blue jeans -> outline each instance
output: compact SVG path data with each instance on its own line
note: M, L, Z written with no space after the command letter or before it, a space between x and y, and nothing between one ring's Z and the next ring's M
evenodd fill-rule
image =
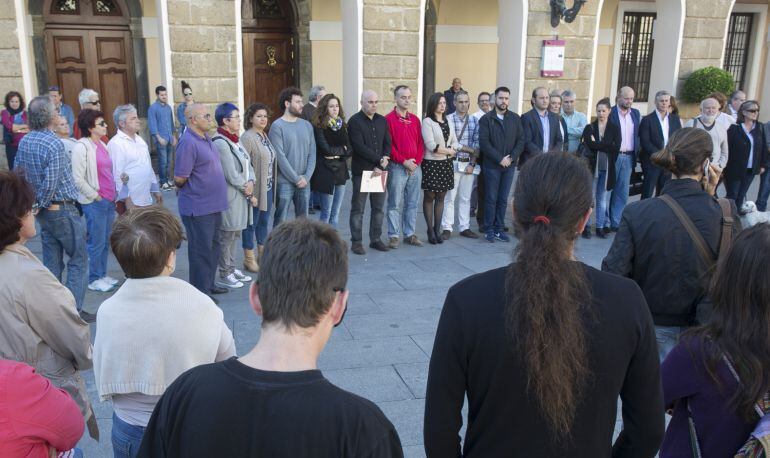
M293 184L284 182L278 182L277 187L278 198L277 196L276 210L274 215L273 228L277 227L286 217L293 202L295 211L295 217L306 217L308 213L310 190L309 185L304 188L300 188Z
M609 226L609 220L607 212L608 211L606 183L608 171L606 170L599 170L596 184L595 195L595 216L596 228L599 229Z
M41 234L43 253L43 263L61 283L64 269L64 252L69 257L67 264L67 277L65 286L71 291L75 299L78 311L82 309L87 283L87 272L86 225L76 206L71 204L62 204L58 210L41 210L37 217L41 227Z
M272 208L273 196L273 189L271 188L267 193L267 206L265 211L260 211L259 208L253 208L253 224L248 226L242 232L242 248L246 250L253 250L255 247L254 241L255 237L258 245L263 245L266 241L268 233L268 226L270 214Z
M760 175L760 184L758 193L756 201L757 210L762 212L766 211L768 199L770 195L770 171L766 171Z
M120 419L114 412L112 419L113 420L111 437L114 455L115 458L132 458L136 457L141 443L144 432L146 428L129 424Z
M336 229L337 227L339 214L345 194L346 189L346 185L339 185L334 187L333 194L327 194L319 192L317 194L319 197L321 209L320 214L320 221L327 223Z
M168 170L173 147L172 146L170 141L167 142L166 146L161 146L157 140L156 136L153 136L152 139L158 158L159 180L161 185L165 183L169 180L169 175Z
M103 199L89 204L82 205L83 212L85 216L87 228L87 248L89 259L89 266L88 283L92 282L106 276L107 272L107 264L110 247L109 239L115 216L115 206L114 202Z
M612 228L619 228L622 214L628 200L630 179L634 166L634 160L632 156L627 154L619 154L616 160L616 182L611 194L609 210L610 222Z
M515 172L515 167L502 168L497 166L486 166L482 165L484 178L484 228L487 235L488 233L504 232L506 208Z
M686 329L681 327L661 326L655 326L655 331L658 348L660 362L662 363L666 357L677 344L681 334Z
M421 190L421 181L422 175L421 168L417 167L411 176L402 164L390 163L388 167L387 187L388 199L387 215L388 225L388 236L398 238L403 230L403 237L407 238L415 234L416 216Z
M736 206L738 211L740 211L745 199L748 190L754 178L754 175L752 169L746 169L746 173L737 179L725 179L724 183L726 191L726 197L735 201ZM764 191L761 186L759 190Z

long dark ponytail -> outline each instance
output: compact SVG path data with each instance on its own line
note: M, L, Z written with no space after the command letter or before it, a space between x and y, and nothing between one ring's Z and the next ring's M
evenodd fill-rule
M538 401L544 417L557 438L569 437L576 408L580 400L589 376L585 320L593 315L589 309L590 289L583 266L571 259L572 246L580 231L579 225L592 204L591 177L585 166L574 156L561 153L549 153L537 156L523 167L517 181L514 194L514 229L519 242L515 253L517 260L509 269L506 280L508 301L506 323L516 353L521 357L526 370L528 389Z

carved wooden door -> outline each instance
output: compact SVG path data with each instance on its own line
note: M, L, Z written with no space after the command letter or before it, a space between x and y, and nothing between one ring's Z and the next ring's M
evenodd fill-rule
M121 30L89 30L66 28L50 28L45 31L50 84L60 86L65 102L72 106L76 116L81 111L77 98L79 92L84 88L91 88L98 92L110 135L114 134L115 128L112 118L112 113L117 106L127 103L136 103L136 87L132 61L131 36L129 31Z
M244 33L244 65L245 101L247 105L256 102L261 102L266 104L270 107L273 120L283 114L283 108L278 106L278 97L281 90L289 86L295 85L294 64L294 39L291 34L283 33Z

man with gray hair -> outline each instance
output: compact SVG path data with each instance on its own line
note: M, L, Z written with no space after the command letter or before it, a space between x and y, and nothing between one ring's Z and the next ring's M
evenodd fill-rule
M303 106L301 114L301 118L311 123L312 125L316 109L320 101L327 93L326 88L321 85L314 85L309 92L308 103ZM320 195L315 191L311 191L308 206L308 213L315 214L315 209L320 209Z
M741 90L736 90L731 94L729 99L729 103L727 107L730 115L734 118L737 119L740 108L742 104L746 101L747 97L745 93Z
M653 164L651 160L652 155L665 148L671 135L682 127L679 116L670 112L671 102L671 95L668 91L662 90L656 93L655 98L656 110L642 118L639 128L639 135L641 148L640 159L644 174L644 178L641 199L651 198L654 191L656 196L660 194L665 184L670 178L670 173Z
M727 138L727 131L723 124L717 122L717 117L720 112L718 100L710 97L703 100L700 105L701 114L687 122L684 127L689 127L698 128L704 130L711 136L713 147L711 159L712 164L722 169L726 166L729 152Z
M98 93L92 89L85 88L80 91L78 97L78 101L82 110L90 109L101 110L101 105ZM75 138L79 140L82 136L77 122L75 122L73 132ZM104 138L102 139L106 144L108 139Z
M21 140L15 160L15 167L24 170L27 179L35 191L35 203L33 209L38 211L37 220L40 224L44 264L61 283L64 270L64 252L68 256L66 280L65 286L73 293L78 311L86 321L93 321L95 316L82 310L87 282L86 226L77 201L78 193L73 177L71 160L62 143L54 133L55 124L59 118L54 105L48 96L37 96L28 105L28 124L31 131Z
M573 153L577 152L584 129L588 122L586 115L575 110L576 93L569 89L562 92L561 97L562 97L561 114L562 119L566 125L566 137L564 140L567 147L567 151Z
M148 145L138 133L141 127L136 108L132 104L118 106L113 113L114 122L118 129L115 135L109 142L107 146L113 165L113 175L118 195L117 199L124 202L127 209L136 206L148 206L154 203L161 204L163 201L158 181L152 167Z

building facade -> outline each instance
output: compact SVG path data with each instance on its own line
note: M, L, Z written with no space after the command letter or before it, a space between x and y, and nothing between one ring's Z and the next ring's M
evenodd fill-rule
M529 95L535 86L576 92L579 111L590 112L598 99L614 95L618 87L628 84L636 89L638 106L647 112L655 91L664 89L676 94L691 71L708 65L728 69L749 97L770 102L770 66L768 62L768 0L589 0L573 22L550 27L550 0L263 0L0 0L0 21L7 32L0 40L0 93L18 89L28 99L54 84L62 87L65 101L77 109L77 93L85 86L99 91L105 112L126 101L136 104L143 115L154 98L154 86L164 84L177 104L182 98L180 83L183 79L192 87L196 101L214 105L229 100L244 106L258 100L277 108L277 93L285 86L296 85L307 91L312 84L322 84L341 97L349 115L358 109L358 96L363 89L374 89L381 97L380 111L392 110L392 88L401 83L413 87L415 111L420 112L426 94L447 89L453 77L460 77L473 98L502 84L512 89L513 110L529 110ZM541 77L542 41L556 38L565 41L564 71L561 77ZM694 113L695 106L684 106L685 115ZM770 119L770 106L760 119Z

